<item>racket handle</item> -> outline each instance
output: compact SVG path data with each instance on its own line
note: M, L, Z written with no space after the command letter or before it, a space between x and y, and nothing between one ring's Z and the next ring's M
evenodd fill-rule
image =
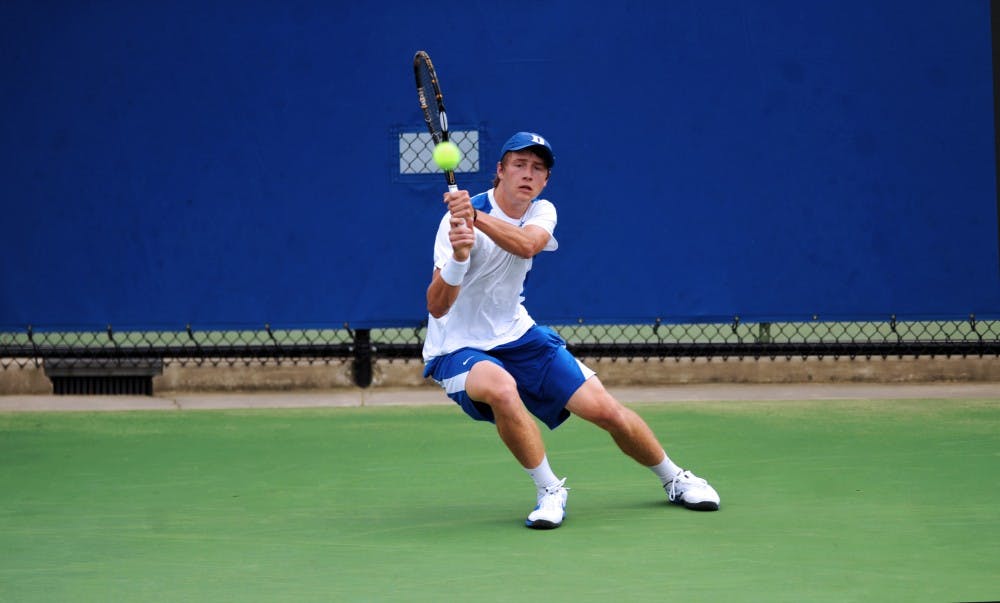
M448 187L449 191L453 193L459 190L457 183L449 183ZM466 220L468 227L473 230L475 228L472 220Z

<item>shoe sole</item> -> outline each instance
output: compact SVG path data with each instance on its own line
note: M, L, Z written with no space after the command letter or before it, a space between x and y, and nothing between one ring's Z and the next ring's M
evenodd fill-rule
M717 511L719 508L719 504L711 501L701 501L703 502L693 503L684 502L678 503L688 509L698 511Z
M556 523L544 520L538 520L531 522L526 520L525 525L529 528L533 529L546 530L555 529L561 526L561 521L560 523Z

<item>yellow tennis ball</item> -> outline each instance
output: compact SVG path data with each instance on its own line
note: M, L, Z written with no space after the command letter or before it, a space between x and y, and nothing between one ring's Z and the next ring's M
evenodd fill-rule
M436 145L433 152L433 158L438 167L445 171L453 171L458 165L462 157L459 147L451 141L446 141Z

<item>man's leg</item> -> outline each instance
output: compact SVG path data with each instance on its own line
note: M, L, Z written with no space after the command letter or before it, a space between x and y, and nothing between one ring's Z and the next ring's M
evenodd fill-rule
M646 423L639 415L616 400L604 387L595 375L583 383L570 399L566 407L572 413L607 430L616 443L623 452L644 466L649 467L657 465L663 461L665 456L664 449Z
M624 453L651 470L659 477L670 501L695 510L717 510L719 506L719 495L707 482L688 471L683 470L671 461L650 428L640 416L617 401L604 387L597 377L593 376L583 383L571 397L566 407L571 412L595 424L609 432L615 442Z
M563 520L567 496L564 480L559 480L551 470L546 455L541 433L534 419L523 404L512 376L500 366L488 361L480 361L472 367L466 380L465 391L472 400L489 405L493 412L495 425L501 439L535 483L537 492L537 505L525 521L528 527L539 529L552 529L560 526Z
M514 379L506 370L491 362L482 361L475 364L470 371L465 384L465 391L473 400L486 404L492 408L498 433L501 439L521 465L526 469L537 467L545 456L544 444L539 428L521 400Z

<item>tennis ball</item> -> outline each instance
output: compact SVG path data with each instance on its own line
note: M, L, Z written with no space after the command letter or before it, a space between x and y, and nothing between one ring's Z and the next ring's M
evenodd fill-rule
M449 140L438 144L434 149L433 154L433 158L438 167L445 171L453 171L458 165L461 159L461 152L458 146Z

